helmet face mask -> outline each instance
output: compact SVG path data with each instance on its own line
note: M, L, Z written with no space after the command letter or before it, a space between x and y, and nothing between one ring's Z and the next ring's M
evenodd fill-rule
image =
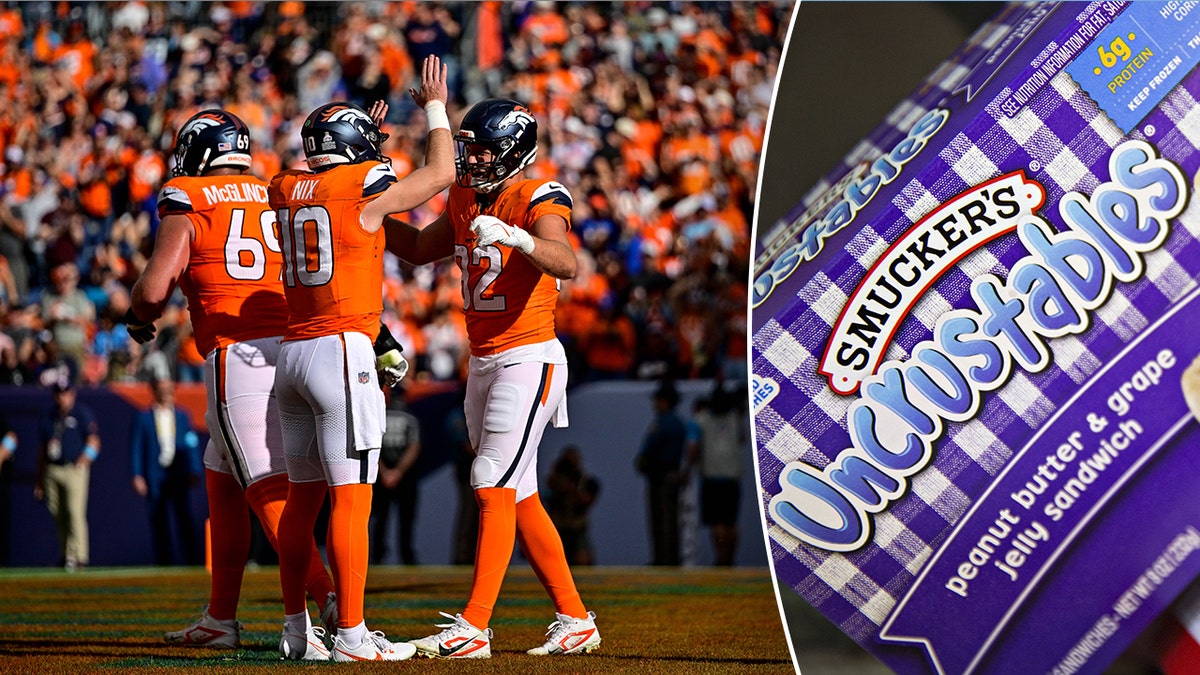
M172 176L199 176L212 169L223 167L249 169L251 164L249 152L250 140L248 127L234 114L218 109L200 111L184 123L177 136L174 152L175 163L172 169Z
M314 171L323 170L338 164L353 164L369 160L389 163L390 159L383 154L381 148L388 135L382 132L366 112L358 106L347 102L334 102L319 107L310 114L302 126L301 135L305 156L309 169Z
M456 185L485 193L490 192L518 173L535 160L537 152L537 122L526 107L515 101L504 99L488 99L478 103L467 112L455 137L457 148L456 161Z

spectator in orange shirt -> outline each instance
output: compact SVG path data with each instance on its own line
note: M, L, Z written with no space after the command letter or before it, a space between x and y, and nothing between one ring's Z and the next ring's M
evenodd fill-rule
M0 10L0 40L9 40L13 38L19 39L23 37L25 32L24 25L20 14L14 7L8 7Z
M252 135L251 140L251 174L263 180L268 180L283 168L281 157L273 148L265 144L260 144Z
M718 149L712 138L702 132L699 113L693 109L689 109L675 120L663 145L660 164L665 174L673 174L676 186L680 195L694 195L709 190L714 180L712 165L719 158Z
M579 343L580 350L583 354L587 369L587 380L595 380L622 379L628 377L631 373L637 348L636 330L632 321L624 313L620 303L612 302L602 306L599 317L581 337Z
M578 265L576 278L563 282L555 315L555 322L558 336L568 354L570 373L579 381L586 379L587 375L581 345L583 338L600 317L602 305L612 304L607 278L597 272L595 259L587 250L576 251Z
M161 185L166 174L166 164L160 152L155 149L153 140L149 134L138 134L137 141L139 153L131 168L129 176L129 199L131 210L135 213L150 213L156 210L156 191Z
M533 3L533 11L521 22L520 34L524 37L532 39L536 45L540 45L546 48L561 48L571 35L565 19L559 12L556 3L551 0L539 0Z
M391 75L393 86L393 93L398 95L404 91L405 83L411 82L414 71L414 64L408 52L404 37L393 26L382 23L374 23L368 29L368 36L375 44L381 53L384 71Z
M6 85L8 90L5 94L5 100L10 100L14 96L16 87L20 83L22 75L28 68L28 56L20 47L18 41L11 39L0 39L4 41L0 49L0 82Z
M67 34L62 44L53 49L50 59L58 67L62 69L70 76L71 80L79 91L86 92L88 83L95 71L94 59L96 55L96 48L84 34L84 25L82 21L77 19L69 24Z

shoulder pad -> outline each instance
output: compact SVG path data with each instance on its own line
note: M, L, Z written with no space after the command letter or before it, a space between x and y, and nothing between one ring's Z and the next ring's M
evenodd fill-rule
M365 198L379 194L398 181L398 178L390 164L377 162L371 163L363 178L362 196Z
M530 207L547 201L564 206L567 208L573 208L573 202L570 194L566 187L557 181L546 181L534 189L530 201Z
M171 214L182 213L190 213L194 211L194 207L187 191L176 185L169 183L159 191L157 206L160 217Z

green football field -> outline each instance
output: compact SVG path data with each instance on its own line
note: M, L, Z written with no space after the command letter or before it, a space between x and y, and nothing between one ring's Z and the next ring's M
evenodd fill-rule
M168 646L161 639L162 632L182 628L201 611L207 602L208 574L201 568L94 568L78 573L38 569L0 570L0 673L246 673L282 669L353 668L355 672L588 673L794 673L767 569L604 567L576 569L575 576L586 605L595 612L603 643L592 654L561 657L532 657L523 652L541 643L554 615L550 601L529 568L513 560L492 620L492 659L460 662L420 659L384 664L283 663L276 652L283 619L276 567L247 570L239 612L243 625L241 651L220 651ZM437 633L441 612L461 612L472 579L470 567L427 566L415 567L380 566L371 568L367 586L366 617L369 629L382 630L395 642Z

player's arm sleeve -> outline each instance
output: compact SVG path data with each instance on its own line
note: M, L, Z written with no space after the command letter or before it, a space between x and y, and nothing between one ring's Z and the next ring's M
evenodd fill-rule
M363 227L368 231L375 231L381 226L385 215L405 212L417 207L450 186L455 176L453 141L448 129L435 129L429 132L426 155L426 164L398 180L365 208L363 214Z
M160 317L190 259L190 252L194 228L188 214L176 213L164 217L158 229L154 249L145 269L134 285L131 294L131 308L135 317L142 321L152 321Z
M554 181L548 181L536 189L531 197L525 228L533 236L535 243L533 251L527 255L528 260L545 273L558 279L572 279L577 273L577 258L567 235L570 225L572 202L569 191L561 184Z
M422 265L446 258L454 253L454 232L447 213L443 214L422 229L390 216L384 219L387 250L403 260L415 265Z

